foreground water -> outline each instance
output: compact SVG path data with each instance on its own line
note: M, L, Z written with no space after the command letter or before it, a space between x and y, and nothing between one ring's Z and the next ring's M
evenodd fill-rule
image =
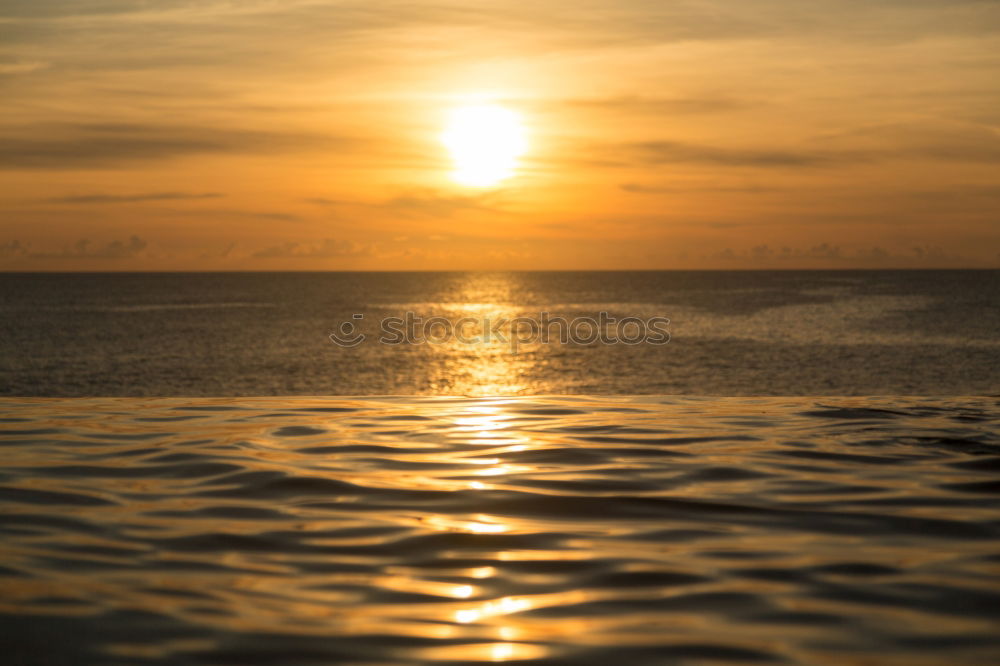
M0 649L7 664L412 664L522 661L537 664L799 663L804 664L974 664L1000 659L1000 407L996 398L755 399L565 397L520 399L6 399L2 403L0 488Z

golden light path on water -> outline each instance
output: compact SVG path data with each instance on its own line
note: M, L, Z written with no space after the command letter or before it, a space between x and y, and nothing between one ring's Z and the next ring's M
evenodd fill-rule
M1000 539L989 466L975 467L990 450L1000 459L997 409L990 399L932 400L819 399L576 398L15 399L19 421L0 433L6 463L0 488L0 528L5 528L0 613L29 617L34 635L94 637L96 653L160 664L225 660L251 664L255 645L287 663L484 663L546 660L550 663L635 664L787 661L828 666L877 662L894 666L941 663L942 649L907 647L926 635L949 647L949 663L974 663L999 645L990 640L1000 588L993 561ZM978 456L954 444L974 441ZM965 500L959 514L949 502Z

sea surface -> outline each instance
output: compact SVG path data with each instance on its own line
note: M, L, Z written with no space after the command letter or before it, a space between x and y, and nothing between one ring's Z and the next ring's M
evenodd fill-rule
M0 274L0 394L20 396L523 395L558 394L619 395L963 395L1000 393L1000 271L666 271L656 272L87 274ZM515 344L510 325L494 330L500 320L555 318L599 321L600 312L618 320L668 318L669 343L610 344L587 338L585 325L573 339L562 340L557 327L548 341L537 339ZM407 312L425 323L436 317L439 326L398 345L381 342L385 318L405 318ZM346 326L366 339L352 348L335 344L329 336ZM462 321L462 339L444 335Z
M708 664L901 665L1000 664L1000 271L779 271L769 272L0 274L0 535L0 663L24 666L435 664Z
M517 663L555 665L767 664L916 666L1000 663L1000 405L996 398L757 398L564 396L519 398L209 398L0 399L0 662L10 665L273 665Z

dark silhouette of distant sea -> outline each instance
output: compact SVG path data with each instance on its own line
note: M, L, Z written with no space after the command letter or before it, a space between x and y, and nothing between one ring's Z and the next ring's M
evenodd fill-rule
M145 396L671 394L706 395L959 395L1000 393L1000 271L737 271L436 273L200 273L0 274L0 392L19 396ZM599 341L527 341L514 352L508 339L474 343L452 339L431 344L383 344L378 340L385 317L404 317L407 312L423 321L435 316L453 324L464 318L468 336L513 317L560 317L569 322L583 318L669 318L668 344L605 344ZM351 348L335 345L330 336L348 322L365 341Z

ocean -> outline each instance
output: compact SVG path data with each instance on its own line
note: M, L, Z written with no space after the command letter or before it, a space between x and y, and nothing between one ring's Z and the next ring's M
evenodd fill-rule
M6 664L196 665L473 664L508 662L539 665L785 664L834 665L988 664L1000 659L1000 406L996 398L690 398L569 396L556 398L206 398L2 399L0 494L0 647Z
M1000 272L996 271L786 272L81 274L0 275L0 662L14 666L402 666L510 663L552 666L765 664L922 666L1000 664Z
M520 395L945 395L990 394L1000 392L1000 271L836 271L664 272L77 274L0 274L0 393L21 396ZM618 329L606 319L635 318L621 333L630 341L652 318L666 319L667 343L610 344L589 334L589 320L605 331ZM524 343L512 344L511 328L496 324L521 317L530 322L550 318L549 339L532 338L529 322L516 331ZM354 347L340 346L329 338L344 328L366 339ZM561 320L576 328L568 338L550 322ZM418 332L400 342L384 331ZM387 319L408 320L420 325L385 325Z

